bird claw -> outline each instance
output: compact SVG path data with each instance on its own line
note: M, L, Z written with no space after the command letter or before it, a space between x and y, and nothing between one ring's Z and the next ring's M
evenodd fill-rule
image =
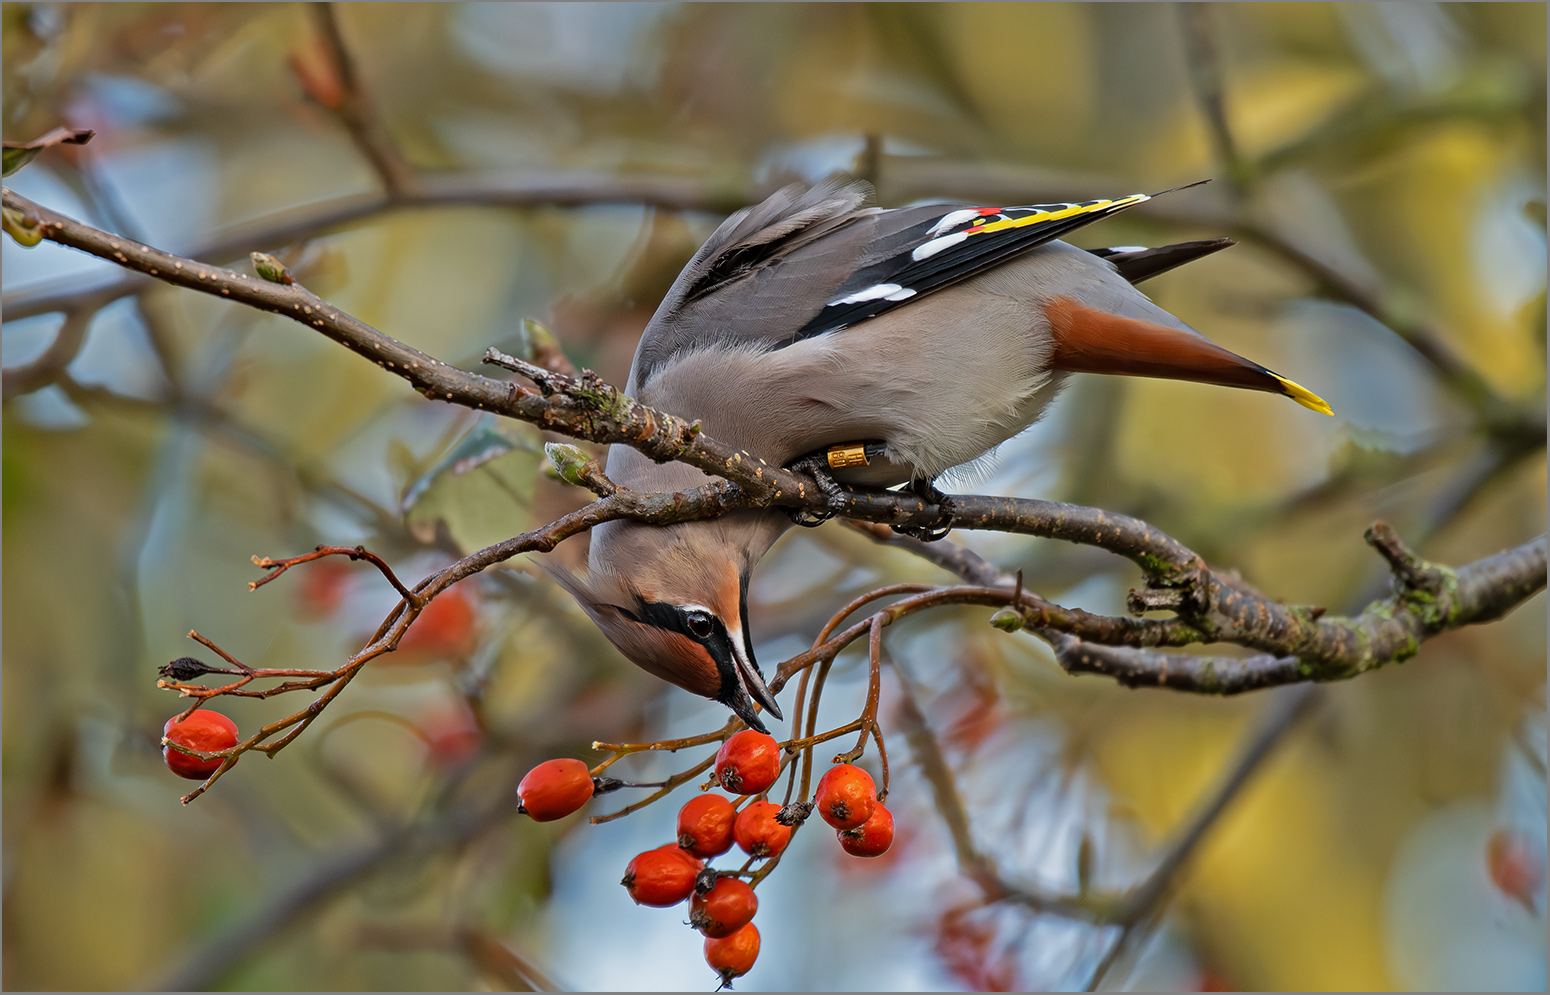
M933 526L889 526L894 532L924 542L936 542L946 537L953 529L954 503L950 496L936 488L933 479L921 478L910 481L908 489L923 500L937 507L940 516L945 519L945 524Z
M789 514L794 524L804 527L813 528L834 517L845 506L845 496L843 488L830 472L826 458L821 453L803 457L789 464L788 469L812 476L827 501L828 511L816 512L805 509L794 509Z
M814 528L833 518L833 512L816 513L803 509L789 509L788 514L793 524L807 528Z
M952 524L942 526L932 527L898 526L889 526L894 532L926 543L935 542L945 538L952 530Z

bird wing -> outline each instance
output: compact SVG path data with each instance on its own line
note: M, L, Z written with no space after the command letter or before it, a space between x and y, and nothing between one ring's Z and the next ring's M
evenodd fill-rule
M853 246L854 239L839 239L822 248L822 239L861 217L883 213L863 206L872 191L868 184L827 181L810 188L795 185L784 188L757 205L735 213L722 223L685 266L645 329L635 357L628 389L633 393L663 362L697 349L742 342L758 344L790 335L792 310L800 310L806 301L817 298L820 306L831 283L837 286L848 273L836 249Z
M789 338L794 341L838 330L876 316L909 300L955 284L1086 225L1151 199L1147 194L1136 194L1114 200L1008 207L958 208L914 222L921 209L912 209L911 226L899 233L900 251L853 271L821 309Z
M724 222L685 267L645 330L636 354L629 389L633 391L666 361L697 349L742 344L768 350L839 330L966 279L1089 224L1151 199L1147 194L1082 202L1004 207L921 206L889 210L862 207L871 190L866 183L829 181L810 188L788 187Z

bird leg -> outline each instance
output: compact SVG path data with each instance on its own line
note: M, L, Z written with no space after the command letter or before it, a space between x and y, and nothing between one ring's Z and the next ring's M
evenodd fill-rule
M792 509L789 513L794 524L809 528L816 527L834 516L844 505L845 497L843 488L829 471L829 461L825 453L820 452L807 455L789 464L786 469L811 475L828 502L830 510L823 512L813 512L806 509Z
M940 517L945 520L945 524L929 527L907 526L890 526L894 532L925 542L935 542L944 538L951 532L955 507L951 497L937 488L933 478L919 477L912 479L907 486L908 490L929 504L937 507Z

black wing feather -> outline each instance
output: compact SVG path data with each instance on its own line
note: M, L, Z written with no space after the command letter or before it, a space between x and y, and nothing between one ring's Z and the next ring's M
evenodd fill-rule
M1136 284L1237 243L1234 239L1224 237L1212 239L1178 243L1152 248L1136 247L1089 248L1089 252L1111 262L1128 282Z
M1149 199L1145 194L1114 200L998 209L991 214L972 209L961 209L921 223L913 229L906 250L861 269L846 280L831 302L788 340L797 341L840 329L876 316L917 297L950 286L1061 236ZM936 239L945 243L941 249L921 255ZM942 225L955 214L964 216L958 222Z

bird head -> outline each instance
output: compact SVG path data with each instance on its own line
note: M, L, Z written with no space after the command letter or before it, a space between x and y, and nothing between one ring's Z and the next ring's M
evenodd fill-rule
M735 513L718 520L655 526L617 520L594 528L586 578L546 565L611 641L633 664L688 691L727 705L751 728L767 732L754 707L756 702L778 719L783 716L756 663L747 622L747 592L750 570L783 528L763 513Z

